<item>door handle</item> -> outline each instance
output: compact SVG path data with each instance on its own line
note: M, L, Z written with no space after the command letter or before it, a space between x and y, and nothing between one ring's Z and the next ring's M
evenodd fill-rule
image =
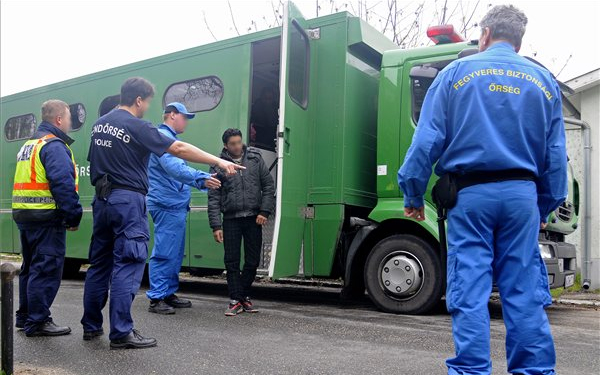
M290 141L289 141L291 130L289 127L285 127L284 129L284 133L283 137L284 141L284 152L289 154L290 150Z

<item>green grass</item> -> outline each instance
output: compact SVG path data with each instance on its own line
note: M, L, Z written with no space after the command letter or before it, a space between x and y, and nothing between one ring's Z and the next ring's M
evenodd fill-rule
M577 292L582 290L581 281L581 274L577 272L574 284L574 285L566 289L563 287L557 288L550 291L553 298L557 298L556 299L560 297L565 293L573 292Z
M551 289L550 291L553 298L558 299L566 293L574 293L583 291L581 281L581 274L577 272L574 285L566 289L562 287L561 288ZM595 290L589 290L585 292L590 293L600 294L600 288Z

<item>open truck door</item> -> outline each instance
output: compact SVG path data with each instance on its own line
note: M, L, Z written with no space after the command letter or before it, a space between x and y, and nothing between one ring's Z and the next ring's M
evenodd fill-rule
M309 127L311 116L309 93L310 88L309 81L310 76L311 42L307 32L307 22L297 8L292 2L288 2L285 7L281 43L280 98L280 106L277 145L277 202L271 259L269 267L269 277L276 278L296 275L302 272L301 265L303 242L306 217L309 211L307 207L308 171L310 160L308 153L310 152Z

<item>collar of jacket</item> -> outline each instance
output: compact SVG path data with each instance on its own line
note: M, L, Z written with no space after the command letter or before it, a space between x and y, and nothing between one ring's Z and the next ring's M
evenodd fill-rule
M486 51L489 51L497 49L508 50L509 50L514 53L516 53L515 48L513 45L508 42L502 41L492 44L490 47L488 47Z
M37 130L32 137L32 139L36 139L48 134L52 134L61 139L65 143L70 146L74 141L74 140L61 130L57 127L45 121L44 121L39 125Z
M176 131L173 129L168 125L164 123L163 123L159 125L159 129L166 129L172 134L173 138L178 139Z
M243 151L242 164L244 163L243 162L246 158L251 159L255 158L259 156L260 156L260 152L256 149L252 147L249 147L246 145L243 146ZM223 148L220 157L228 161L233 162L232 158L228 153L226 148Z

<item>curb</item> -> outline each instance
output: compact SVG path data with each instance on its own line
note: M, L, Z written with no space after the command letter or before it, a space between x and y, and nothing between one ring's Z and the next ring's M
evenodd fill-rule
M565 299L560 298L558 299L553 299L553 303L557 304L570 305L580 306L591 307L600 307L600 301L587 300L583 300Z

